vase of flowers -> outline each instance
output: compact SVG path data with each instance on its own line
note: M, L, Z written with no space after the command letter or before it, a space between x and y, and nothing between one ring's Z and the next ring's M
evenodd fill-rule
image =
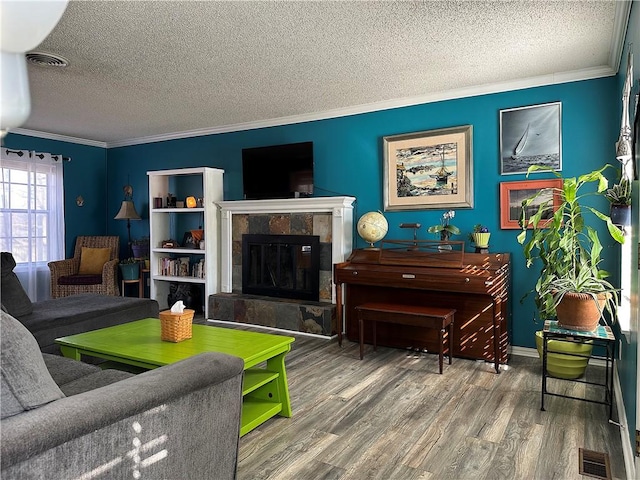
M455 226L450 223L451 219L455 217L455 211L449 210L443 214L440 224L434 225L428 228L428 233L435 233L440 235L440 240L444 242L445 241L449 241L451 235L459 234L460 232L459 228Z

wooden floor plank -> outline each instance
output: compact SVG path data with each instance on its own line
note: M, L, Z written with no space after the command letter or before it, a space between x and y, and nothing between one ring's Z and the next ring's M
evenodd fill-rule
M345 341L342 348L332 341L293 335L297 338L286 361L293 412L293 418L275 417L240 439L238 480L328 479L345 480L378 479L392 480L475 479L582 479L578 472L578 447L609 453L615 479L625 478L619 429L608 423L608 407L562 398L546 397L546 412L540 411L540 363L538 359L513 356L507 369L496 375L491 363L454 358L452 365L445 364L443 376L437 373L437 356L429 354L415 357L403 350L380 347L376 353L369 348L360 362L358 343ZM555 381L554 386L562 393L578 394L585 391L584 385ZM603 368L589 366L589 379L602 377Z

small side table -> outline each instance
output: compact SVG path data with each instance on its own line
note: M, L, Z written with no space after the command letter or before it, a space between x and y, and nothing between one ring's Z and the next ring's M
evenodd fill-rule
M139 298L143 298L143 283L142 276L136 279L126 280L121 280L121 294L123 297L127 295L125 295L125 291L126 285L131 284L138 284L138 294Z
M139 278L135 279L127 280L121 279L121 295L126 297L125 292L126 285L133 284L138 284L138 298L144 298L145 284L145 275L149 274L151 270L140 268L140 274Z
M591 332L578 331L560 328L556 320L547 320L544 325L543 334L543 358L541 404L541 411L545 410L544 405L545 395L549 395L601 404L609 406L609 419L613 421L613 380L616 339L610 327L599 325L595 331ZM558 379L558 380L575 382L604 387L604 400L602 401L550 392L547 389L547 379L549 375L547 369L548 341L550 339L566 341L576 343L592 343L594 347L603 347L605 351L605 357L597 357L591 356L591 358L599 358L605 360L605 383L600 383L577 379ZM582 355L562 352L563 355L582 357Z

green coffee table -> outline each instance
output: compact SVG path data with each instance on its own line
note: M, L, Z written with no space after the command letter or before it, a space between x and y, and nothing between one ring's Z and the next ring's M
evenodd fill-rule
M161 341L160 319L148 318L120 325L56 339L64 356L79 360L83 354L129 365L150 369L176 362L201 353L211 351L229 354L243 358L245 365L243 388L243 403L240 436L244 435L275 415L292 416L285 366L285 357L295 339L291 337L202 325L193 325L193 338L176 343Z

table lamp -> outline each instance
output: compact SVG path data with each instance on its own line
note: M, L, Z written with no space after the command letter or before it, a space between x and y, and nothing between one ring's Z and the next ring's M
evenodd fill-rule
M129 256L133 257L131 244L130 223L131 220L141 220L141 218L137 212L134 205L132 198L132 188L130 185L126 185L123 189L125 193L125 197L122 203L119 211L113 219L122 220L127 220L128 241L129 251Z

